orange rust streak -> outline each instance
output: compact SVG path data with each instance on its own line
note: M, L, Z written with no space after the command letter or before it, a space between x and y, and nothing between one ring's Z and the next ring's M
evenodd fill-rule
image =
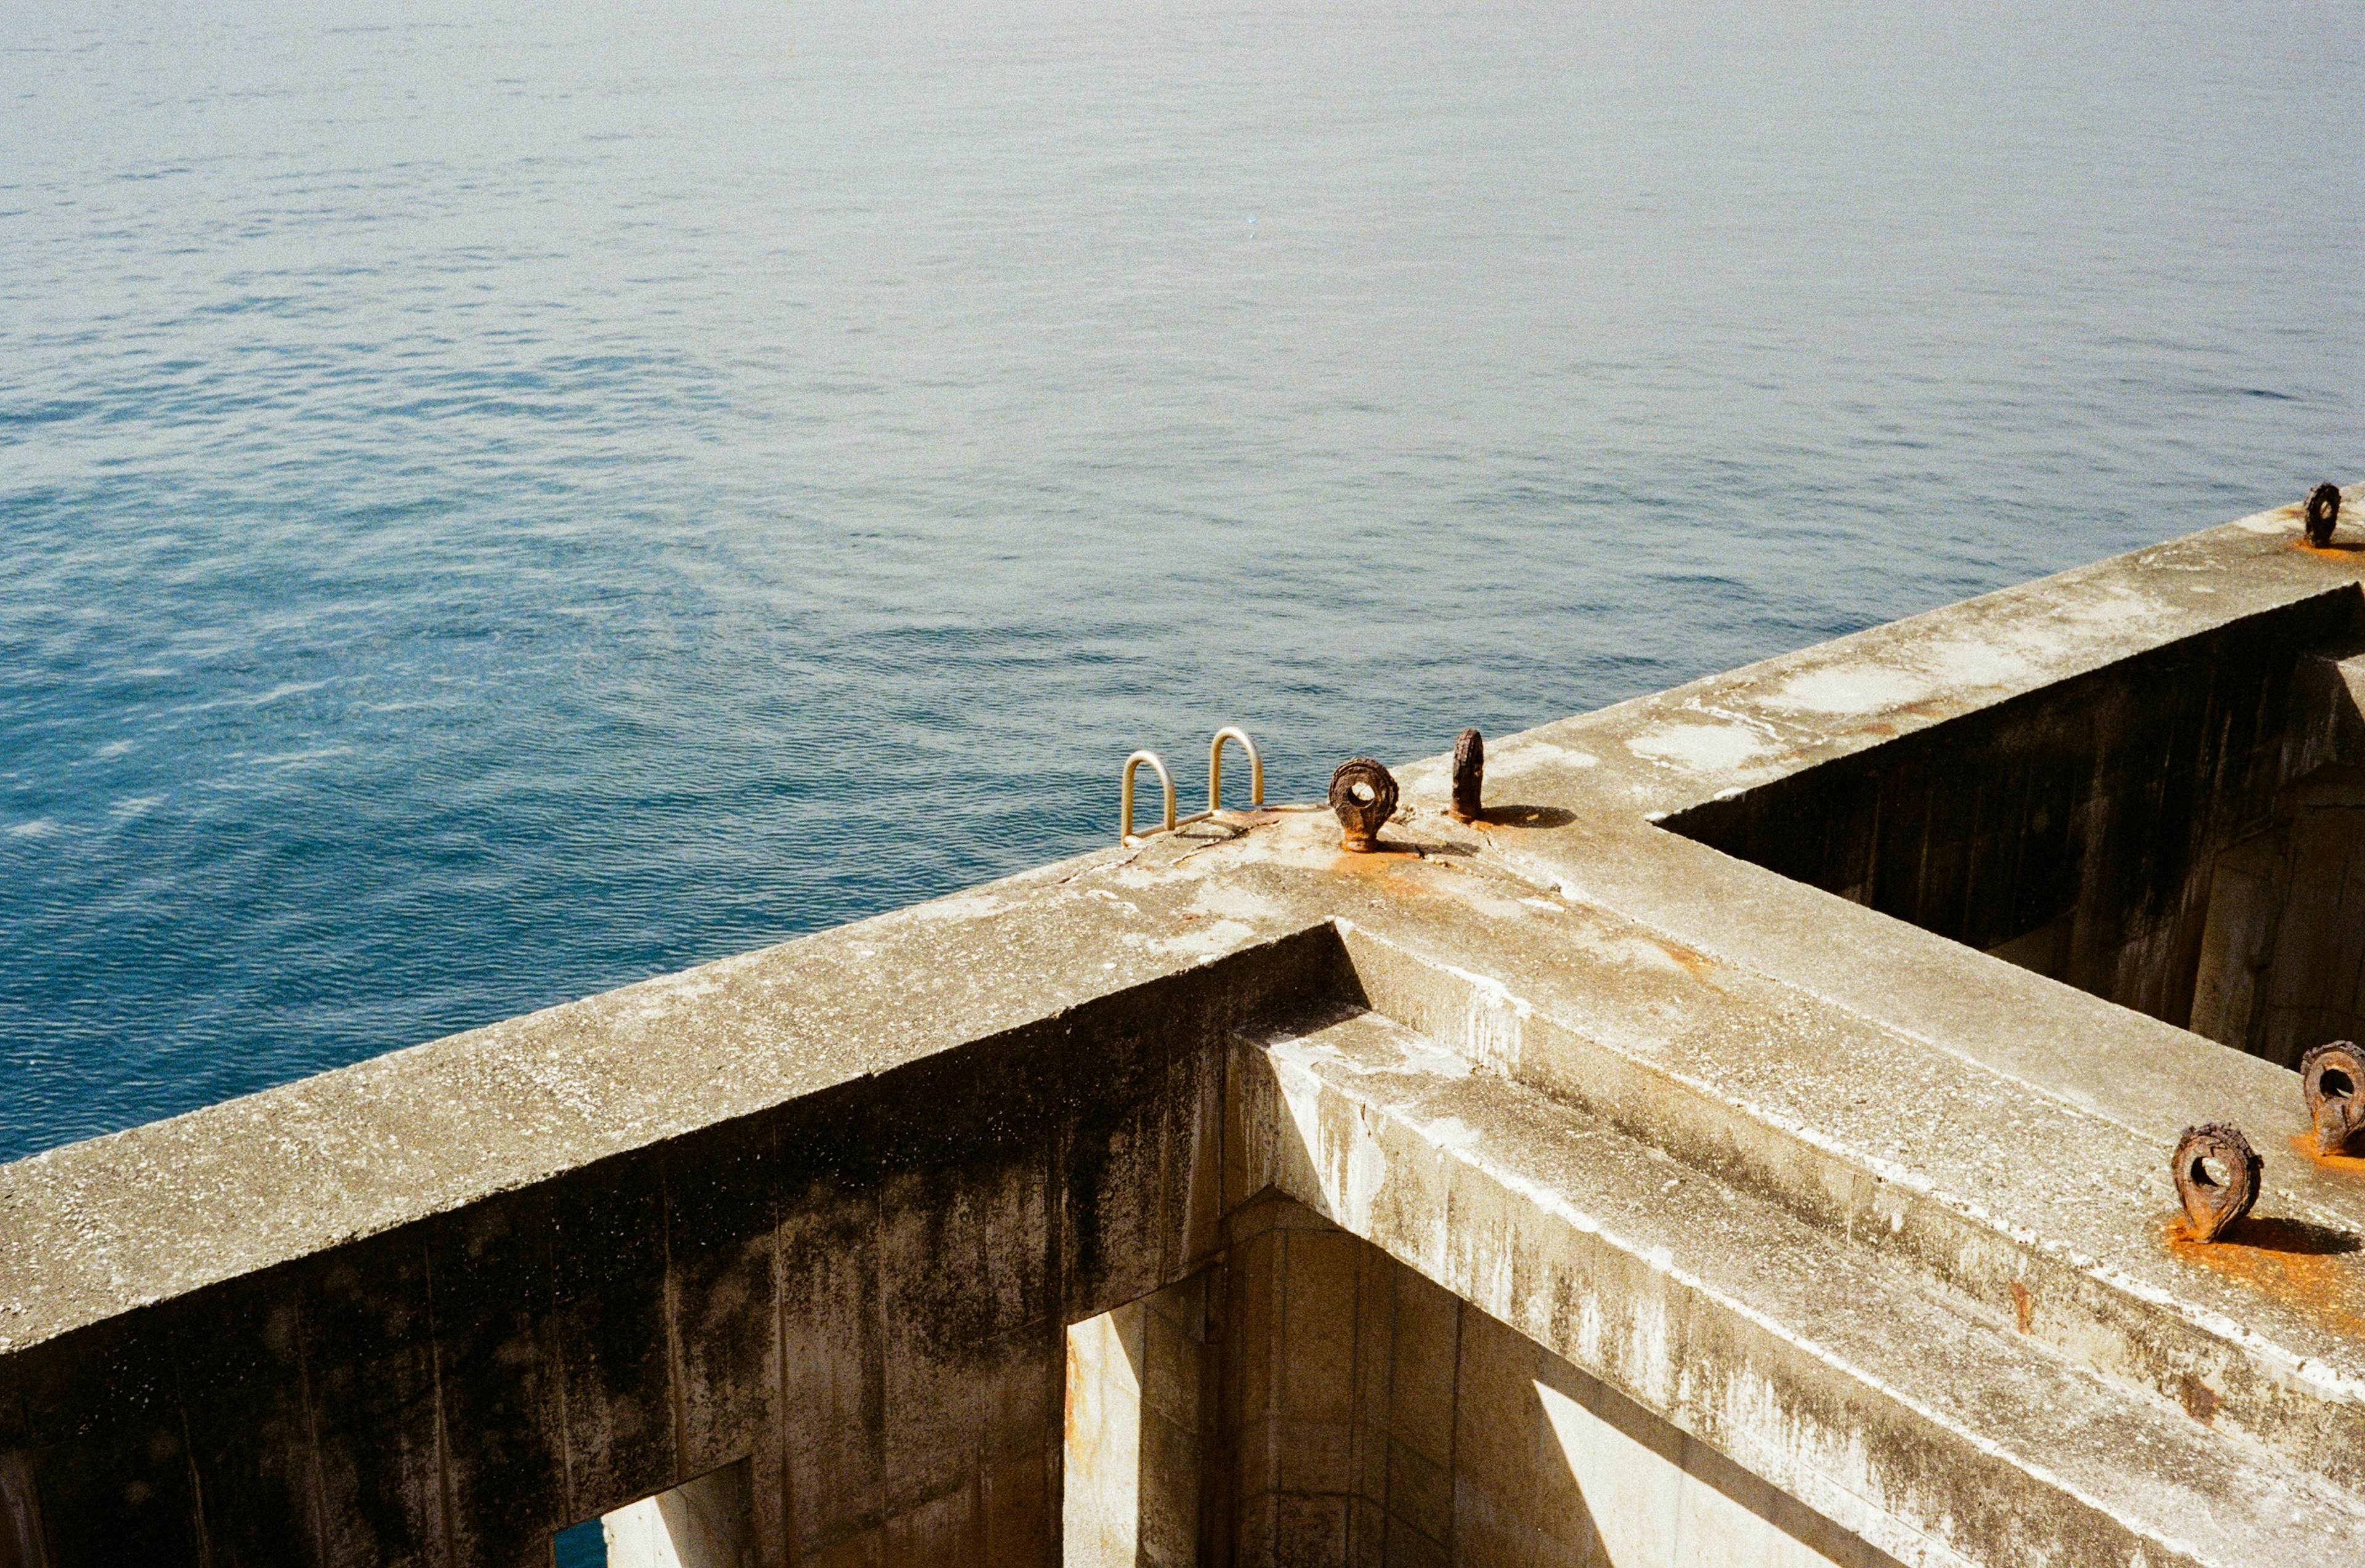
M2315 1137L2312 1133L2297 1133L2291 1136L2290 1142L2293 1148L2321 1169L2365 1177L2365 1158L2348 1155L2323 1155L2316 1152Z
M2169 1255L2288 1307L2324 1330L2365 1340L2365 1256L2358 1251L2359 1238L2297 1221L2247 1215L2213 1243L2195 1240L2180 1213L2163 1222L2163 1241Z
M1416 874L1428 868L1425 857L1414 851L1384 846L1380 850L1369 852L1340 851L1332 863L1333 871L1404 896L1430 896L1439 890L1425 876Z
M1077 1435L1078 1408L1082 1379L1075 1341L1072 1336L1067 1336L1065 1349L1065 1372L1063 1396L1063 1423L1064 1443L1068 1449L1072 1450Z
M1371 878L1385 878L1409 866L1420 864L1424 857L1415 852L1392 848L1370 852L1340 851L1332 861L1332 869L1339 873Z
M1647 937L1653 944L1660 948L1695 978L1702 978L1712 966L1712 961L1703 954L1682 945L1655 937Z

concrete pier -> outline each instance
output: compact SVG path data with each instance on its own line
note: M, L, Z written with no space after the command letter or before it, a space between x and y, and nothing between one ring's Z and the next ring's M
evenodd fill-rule
M614 1563L2001 1565L2365 1563L2365 1156L2314 1153L2297 1055L2363 1023L2365 554L2351 523L2316 550L2292 507L1489 744L1484 817L1451 817L1447 757L1411 764L1378 853L1348 854L1327 811L1234 813L853 925L462 1035L172 1120L0 1167L0 1564L548 1564L555 1532L600 1518ZM2257 1209L2212 1244L2182 1231L2169 1158L2185 1126L2238 1126L2265 1159Z

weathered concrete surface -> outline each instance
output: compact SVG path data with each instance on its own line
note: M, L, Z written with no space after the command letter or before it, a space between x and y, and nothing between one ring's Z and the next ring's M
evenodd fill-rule
M2270 824L2218 852L2210 871L2190 1025L2197 1034L2294 1068L2315 1043L2365 1035L2365 912L2356 890L2365 879L2365 767L2326 765L2275 794Z
M1750 1196L1369 1013L1304 1036L1286 1033L1248 1047L1238 1115L1296 1134L1241 1138L1278 1159L1246 1180L1270 1179L1603 1383L1631 1396L1870 1546L1906 1562L2239 1562L2365 1551L2365 1527L2351 1495L2305 1467L2248 1444L2229 1465L2223 1435L2166 1402L2112 1388L1914 1270Z
M35 1562L527 1562L564 1526L745 1459L762 1562L1048 1561L1059 1551L1067 1327L1230 1261L1225 1222L1270 1181L1648 1415L1902 1562L2240 1562L2312 1529L2315 1561L2365 1560L2365 1165L2305 1158L2284 1140L2306 1125L2294 1074L1957 942L2067 914L2062 973L2166 1014L2194 1004L2216 879L2322 763L2348 763L2342 713L2310 670L2356 646L2365 554L2303 548L2292 508L1489 745L1488 820L1451 822L1443 757L1409 767L1388 854L1344 857L1324 818L1288 811L1227 819L0 1169L0 1499L11 1551ZM1412 1101L1331 1073L1321 1116L1245 1115L1240 1027L1306 1015L1393 1021L1467 1070L1431 1074L1494 1116L1486 1139L1457 1145ZM2243 1125L2269 1160L2258 1222L2209 1249L2174 1240L2166 1154L2186 1124ZM2022 857L2000 924L1882 899L1915 854L1914 900L2010 843ZM2025 787L2018 807L1949 804L1946 757ZM1793 806L1845 852L1777 870ZM1846 879L1865 801L1911 820ZM1330 1171L1328 1149L1370 1148L1378 1187ZM2082 825L2055 845L2027 802L2058 801ZM1598 1343L1535 1302L1594 1301ZM1467 1193L1429 1224L1418 1195ZM2085 784L2036 787L2082 756Z
M2185 1023L2214 853L2270 814L2279 790L2329 760L2338 716L2324 689L2305 681L2293 653L2345 635L2355 610L2351 596L2335 593L2247 617L1852 756L1836 758L1723 801L1712 800L1666 819L1670 827L1737 856L1983 950L2019 949L2017 962L2174 1024Z

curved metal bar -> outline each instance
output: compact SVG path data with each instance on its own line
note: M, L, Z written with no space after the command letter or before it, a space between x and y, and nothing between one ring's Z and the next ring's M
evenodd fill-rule
M1162 786L1163 799L1163 822L1159 831L1171 831L1176 825L1176 795L1170 773L1162 759L1153 751L1139 748L1126 759L1121 778L1121 839L1129 840L1135 836L1133 824L1135 774L1138 766L1146 761L1153 767Z
M1224 744L1227 739L1237 740L1248 755L1251 769L1251 809L1261 809L1263 802L1263 775L1261 756L1254 743L1245 731L1236 726L1228 726L1216 732L1211 744L1210 765L1210 814L1222 810L1221 790Z

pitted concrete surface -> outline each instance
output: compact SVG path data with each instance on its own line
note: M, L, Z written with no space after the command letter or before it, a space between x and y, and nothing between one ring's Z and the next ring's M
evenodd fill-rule
M10 1367L64 1337L670 1142L996 1043L1091 1037L1115 1009L1152 1017L1184 977L1255 973L1259 1005L1351 1011L1372 1037L1269 1047L1295 1111L1223 1157L1281 1161L1290 1133L1346 1163L1272 1175L1284 1189L1904 1562L2254 1562L2272 1552L2365 1558L2365 1162L2306 1159L2286 1140L2306 1126L2296 1075L1670 831L1682 813L2015 705L2184 641L2249 623L2356 622L2365 553L2303 546L2295 506L1489 744L1485 822L1452 822L1442 756L1398 770L1405 800L1378 855L1344 854L1328 813L1302 807L1230 815L869 921L467 1033L225 1104L0 1168L0 1407ZM2178 1240L2167 1158L2180 1127L2210 1120L2243 1126L2267 1159L2260 1246L2200 1247ZM1598 1277L1595 1311L1680 1313L1687 1333L1656 1340L1631 1316L1623 1350L1542 1299L1522 1257ZM1404 1217L1419 1182L1480 1194L1495 1220ZM1355 995L1298 968L1303 943L1329 932L1343 946Z

